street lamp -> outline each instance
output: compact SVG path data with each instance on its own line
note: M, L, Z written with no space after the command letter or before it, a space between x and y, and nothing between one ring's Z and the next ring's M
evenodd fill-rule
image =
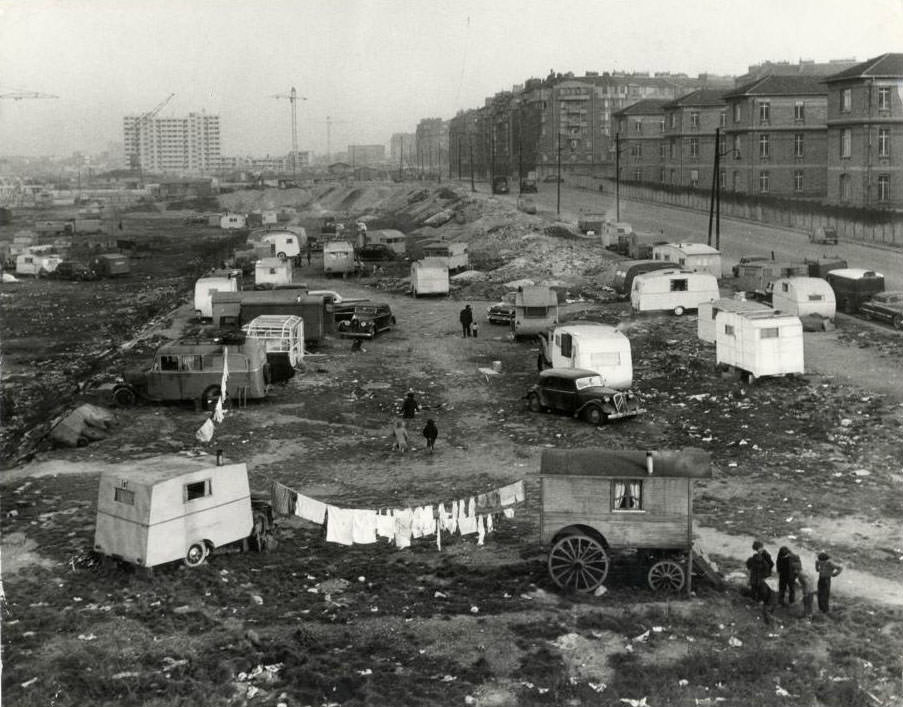
M712 233L713 219L715 226L715 249L720 251L720 199L721 191L720 168L720 157L732 153L737 161L741 159L740 151L735 148L721 152L721 127L715 129L714 159L710 207L707 244L712 247Z

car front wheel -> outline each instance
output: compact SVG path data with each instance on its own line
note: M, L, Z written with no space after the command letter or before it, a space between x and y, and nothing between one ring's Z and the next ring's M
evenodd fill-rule
M534 394L530 394L527 399L527 405L529 410L533 412L542 412L542 405L538 395Z
M589 423L597 426L602 424L605 420L605 413L599 408L594 406L587 409L585 413L585 418Z

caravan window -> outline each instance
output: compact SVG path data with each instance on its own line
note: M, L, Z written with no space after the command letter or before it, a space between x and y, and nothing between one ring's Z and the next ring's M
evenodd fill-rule
M547 315L548 307L524 307L524 318L545 318Z
M734 336L735 334L735 330L733 325L725 324L724 331L725 334L729 336Z
M810 302L811 301L823 301L824 297L823 295L819 294L809 294L808 298Z
M201 481L185 484L183 488L183 501L187 502L212 495L211 486L211 482L209 478Z
M769 328L764 328L760 330L760 339L779 338L779 327L771 327Z
M114 501L134 506L135 504L134 496L135 496L133 491L123 488L114 488Z
M565 333L560 336L560 340L561 356L569 358L572 354L572 335Z
M612 511L642 511L643 507L642 488L644 483L640 480L617 480L612 482Z
M288 244L294 243L294 239L291 237L286 237L285 239L285 243Z
M674 292L679 291L688 291L688 279L672 279L670 282L670 291Z
M782 292L786 293L790 291L789 283L784 282L781 285Z

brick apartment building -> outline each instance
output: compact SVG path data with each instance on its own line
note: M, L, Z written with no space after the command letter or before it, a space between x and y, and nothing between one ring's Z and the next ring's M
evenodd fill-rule
M724 127L726 116L725 90L699 89L664 105L664 123L662 152L666 161L658 181L671 185L708 188L711 184L714 165L716 130ZM723 136L717 149L724 155L725 143Z
M661 140L665 129L665 115L664 106L670 102L666 99L645 99L612 114L617 127L616 134L615 149L620 151L620 157L617 161L621 179L650 182L660 181L665 162L665 154L661 148L666 144Z

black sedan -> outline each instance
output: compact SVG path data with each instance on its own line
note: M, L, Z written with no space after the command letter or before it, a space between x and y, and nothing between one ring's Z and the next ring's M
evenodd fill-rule
M515 318L515 308L514 304L515 292L505 294L501 301L491 305L487 309L487 319L490 324L511 325Z
M866 319L886 322L891 324L898 329L903 329L903 291L885 291L875 294L860 306L860 312Z
M390 329L395 325L396 321L388 304L378 303L380 304L360 304L356 305L350 318L337 321L337 328L340 336L351 338L367 338L372 339L379 333Z
M357 254L359 260L364 262L387 261L395 260L398 256L388 245L379 243L365 245L358 249Z
M83 263L76 261L62 261L57 268L49 273L49 277L57 279L62 279L82 281L98 279L96 273Z
M599 425L614 420L635 416L645 411L636 395L629 391L621 391L610 388L604 385L600 376L595 372L583 369L552 368L540 372L535 383L524 397L530 410L535 412L550 410L566 413L574 417L581 418L594 425Z

